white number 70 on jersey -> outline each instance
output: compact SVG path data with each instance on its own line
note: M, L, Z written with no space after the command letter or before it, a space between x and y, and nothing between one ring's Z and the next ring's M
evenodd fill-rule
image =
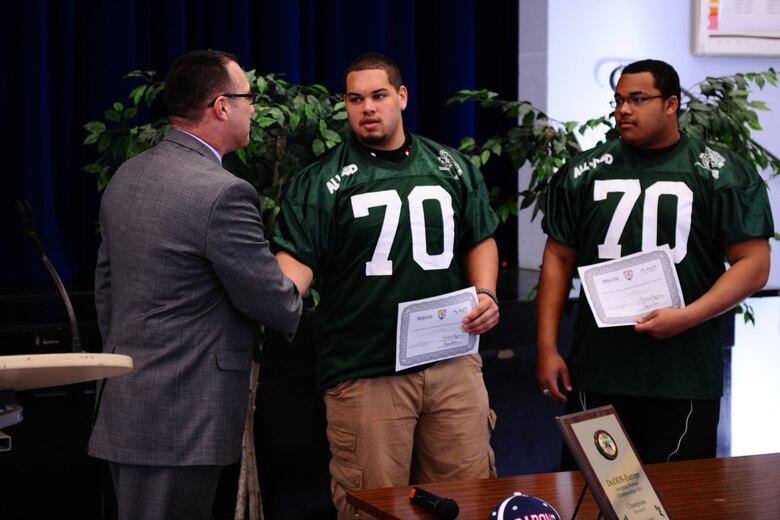
M642 225L642 250L646 251L658 247L658 216L659 200L662 195L674 196L677 200L676 211L675 247L670 250L674 263L680 263L687 255L687 244L690 233L693 201L693 193L685 183L677 181L659 181L649 186L644 193L644 203ZM608 193L618 192L623 194L615 209L603 243L598 246L599 259L615 259L621 257L621 246L619 241L634 206L642 193L639 179L613 179L611 180L596 180L594 184L594 201L606 200Z
M409 193L408 200L413 255L414 261L425 270L448 269L453 258L455 230L452 199L449 193L440 186L417 186ZM368 217L370 208L382 206L386 207L383 223L372 258L366 265L366 276L391 276L393 272L393 262L388 258L398 229L402 207L402 201L396 189L353 195L351 199L354 218ZM427 200L434 200L440 204L443 223L443 249L441 253L432 255L427 252L425 216L422 203Z

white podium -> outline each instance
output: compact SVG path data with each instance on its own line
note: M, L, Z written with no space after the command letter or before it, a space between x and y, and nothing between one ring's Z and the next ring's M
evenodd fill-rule
M120 375L130 371L133 367L132 358L126 355L82 352L75 353L38 354L24 355L0 356L0 390L14 390L18 391L77 383Z
M0 356L0 429L22 421L22 407L15 403L14 392L18 391L65 385L117 376L129 372L133 367L132 358L127 355L80 352L73 353L39 354ZM0 451L9 451L11 445L9 437L0 431Z

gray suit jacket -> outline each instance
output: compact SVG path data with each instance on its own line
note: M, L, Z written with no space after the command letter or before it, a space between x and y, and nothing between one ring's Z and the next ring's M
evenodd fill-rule
M96 303L104 350L132 356L135 370L106 381L88 453L113 462L144 465L226 465L239 459L248 395L248 384L256 322L275 329L292 339L301 313L302 301L290 280L283 275L265 240L258 206L259 198L253 186L224 170L213 152L195 138L173 128L157 146L127 161L112 178L103 195L100 213L102 239L96 269Z

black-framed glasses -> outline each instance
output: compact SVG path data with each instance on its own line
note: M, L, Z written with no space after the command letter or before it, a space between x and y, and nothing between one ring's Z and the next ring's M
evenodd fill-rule
M259 97L259 93L250 92L248 93L237 94L233 93L227 93L221 94L210 103L209 102L208 107L213 107L215 104L218 97L225 97L232 98L241 97L245 98L249 100L250 104L255 104Z
M632 95L625 98L616 95L614 99L610 101L610 105L613 109L619 106L626 102L631 106L639 106L645 104L648 100L655 99L664 98L667 96L659 95L648 96L636 95Z

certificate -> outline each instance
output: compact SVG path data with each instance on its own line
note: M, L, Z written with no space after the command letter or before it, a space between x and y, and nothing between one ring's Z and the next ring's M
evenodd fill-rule
M643 316L655 309L667 307L682 308L685 304L676 269L667 244L660 248L631 255L614 260L578 268L584 291L595 319L599 327L633 325L639 317Z
M479 336L467 333L463 328L463 318L477 305L478 299L474 287L434 297L399 303L398 310L396 359L396 372L422 364L478 352Z

